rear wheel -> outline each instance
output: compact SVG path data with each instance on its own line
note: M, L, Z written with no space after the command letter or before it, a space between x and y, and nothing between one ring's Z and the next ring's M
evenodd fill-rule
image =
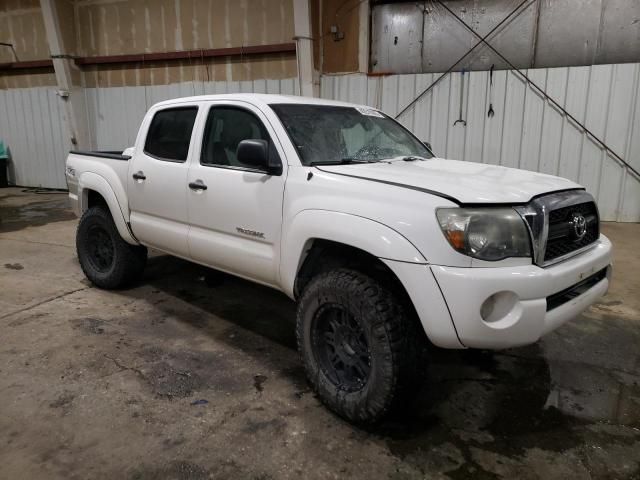
M95 206L90 208L85 212L80 220L76 235L76 245L79 261L83 271L88 279L98 287L108 289L124 287L139 278L143 271L146 263L147 251L145 247L130 245L122 239L108 210L102 206Z
M416 372L426 365L421 365L418 353L421 346L416 343L424 338L417 334L405 308L392 293L379 282L355 270L339 269L317 275L306 287L298 305L297 320L297 336L298 346L308 378L319 397L331 410L353 422L364 424L377 422L404 400L417 387Z

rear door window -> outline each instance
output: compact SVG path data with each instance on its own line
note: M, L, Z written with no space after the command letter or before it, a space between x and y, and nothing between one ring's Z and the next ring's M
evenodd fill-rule
M146 137L144 152L153 157L163 160L177 162L184 162L187 158L192 133L198 109L197 107L181 107L177 108L172 108L159 111L154 115Z

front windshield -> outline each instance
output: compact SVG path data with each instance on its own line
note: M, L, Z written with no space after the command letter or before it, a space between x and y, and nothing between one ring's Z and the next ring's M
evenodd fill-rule
M343 163L374 162L397 157L412 157L433 158L431 152L417 139L398 123L372 108L302 104L275 104L270 105L280 119L293 142L304 165Z

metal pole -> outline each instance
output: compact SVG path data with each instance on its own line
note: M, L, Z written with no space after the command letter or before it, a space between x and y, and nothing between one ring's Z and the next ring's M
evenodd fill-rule
M480 39L480 43L484 44L497 55L525 80L531 86L536 90L574 122L588 135L598 144L608 152L618 161L624 165L633 173L636 178L640 179L640 173L609 147L584 125L544 91L541 87L531 80L528 76L515 66L505 57L490 44L486 40L486 36L483 38L471 27L440 0L435 0L472 33L472 34Z
M525 8L518 13L518 16L527 9L535 0L523 0L517 7L502 20L476 44L463 55L453 64L439 77L416 97L397 114L393 117L397 119L402 115L410 108L421 98L432 89L447 75L452 72L455 67L470 54L498 29L518 11L525 3L530 2ZM423 19L424 17L424 11L423 13Z

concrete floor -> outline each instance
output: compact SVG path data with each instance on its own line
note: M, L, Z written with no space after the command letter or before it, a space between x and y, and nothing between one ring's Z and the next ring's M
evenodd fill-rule
M611 293L592 309L530 347L494 353L482 351L438 351L433 353L429 381L410 410L371 431L357 429L328 412L309 391L294 346L294 304L277 292L165 256L153 256L141 285L127 291L107 292L90 287L77 264L74 243L76 220L67 209L66 196L25 194L16 189L2 189L0 201L0 478L126 478L141 479L262 478L521 478L640 478L640 224L606 224L602 228L615 244L616 262Z

